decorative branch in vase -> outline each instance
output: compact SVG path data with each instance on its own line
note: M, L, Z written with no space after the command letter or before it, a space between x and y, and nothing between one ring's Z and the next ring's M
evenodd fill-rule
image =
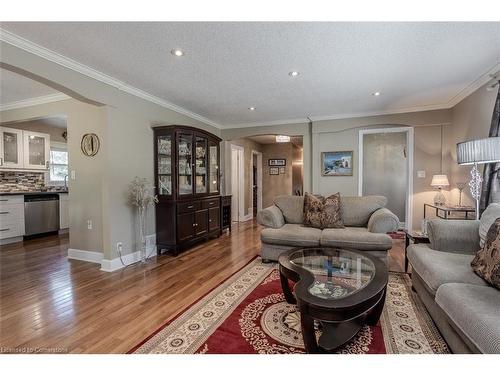
M137 208L139 220L139 235L141 243L140 253L141 257L141 262L144 263L147 257L146 250L146 215L148 207L158 202L157 195L154 194L154 187L144 178L140 178L136 176L129 185L128 201L130 205Z

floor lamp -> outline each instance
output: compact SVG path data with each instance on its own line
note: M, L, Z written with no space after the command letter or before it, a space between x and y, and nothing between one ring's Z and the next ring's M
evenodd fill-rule
M478 167L479 164L495 163L500 161L500 137L491 137L488 138L463 142L457 144L457 161L459 165L473 165L471 172L471 180L469 183L471 194L475 201L476 205L476 219L479 220L479 202L481 194L482 177L481 176Z

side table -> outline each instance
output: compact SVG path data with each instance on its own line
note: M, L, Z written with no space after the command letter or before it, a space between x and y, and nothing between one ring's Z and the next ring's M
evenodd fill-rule
M424 234L420 231L408 230L406 229L404 230L405 234L405 248L404 252L405 256L405 272L408 273L408 264L407 249L410 244L411 240L413 244L426 243L430 243L429 237L425 234Z

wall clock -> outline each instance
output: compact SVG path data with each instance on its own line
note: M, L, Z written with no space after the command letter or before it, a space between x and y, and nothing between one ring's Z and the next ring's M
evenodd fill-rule
M91 157L95 156L98 152L99 151L100 143L99 139L97 135L93 133L87 133L89 134L85 134L82 138L81 145L81 149L84 155Z

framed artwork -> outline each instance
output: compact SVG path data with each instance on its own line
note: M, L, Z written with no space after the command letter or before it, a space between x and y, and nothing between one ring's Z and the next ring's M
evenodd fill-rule
M322 176L353 176L353 151L333 151L331 152L322 152L322 164L321 166Z
M286 159L269 159L268 161L268 165L271 166L278 166L278 167L282 166L286 166Z
M285 167L280 167L279 170L280 175L281 174L285 174Z
M269 175L279 175L279 167L270 167L269 170Z

